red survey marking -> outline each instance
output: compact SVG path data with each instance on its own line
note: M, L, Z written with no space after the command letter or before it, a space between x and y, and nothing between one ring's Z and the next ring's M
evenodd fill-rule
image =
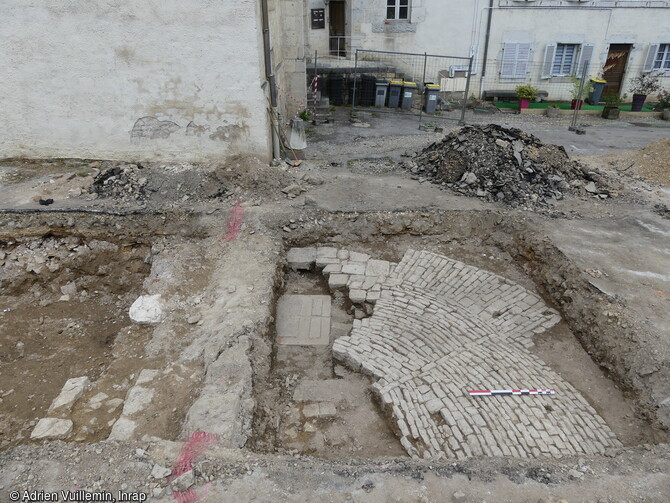
M176 478L192 469L192 462L196 459L209 447L219 441L218 435L202 432L197 432L189 435L181 451L172 474L172 479Z
M521 389L515 390L476 390L468 391L470 396L481 396L504 395L552 395L556 393L554 389Z
M656 293L664 299L666 300L670 300L670 298L665 292L661 290L657 290Z
M219 436L217 435L204 432L196 432L187 436L187 440L182 448L170 478L170 482L188 471L192 470L192 463L209 447L219 441ZM195 503L199 498L198 494L192 489L180 492L173 490L173 496L175 499L176 503ZM210 483L204 487L203 495L209 491Z
M222 239L227 242L237 239L239 233L243 224L244 216L244 209L241 205L243 201L242 200L238 200L232 209L228 222L228 226L226 236Z

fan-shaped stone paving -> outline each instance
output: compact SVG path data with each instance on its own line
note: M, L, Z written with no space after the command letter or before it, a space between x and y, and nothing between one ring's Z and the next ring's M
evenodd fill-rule
M560 317L535 294L500 276L430 252L409 250L399 264L373 260L368 255L323 247L308 249L316 264L328 276L330 288L347 288L353 303L374 303L373 316L355 322L350 335L337 338L333 345L334 357L350 367L376 378L373 388L394 424L394 428L407 452L414 457L464 458L475 455L529 457L603 453L607 448L621 445L607 425L576 389L528 351L533 337L560 322ZM468 389L556 388L556 395L470 397Z

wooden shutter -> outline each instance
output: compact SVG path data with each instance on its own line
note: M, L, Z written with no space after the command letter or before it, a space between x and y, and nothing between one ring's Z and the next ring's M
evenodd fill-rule
M548 44L545 49L544 61L543 62L541 78L543 79L547 79L551 78L554 59L556 48L556 44Z
M585 62L589 60L589 66L587 69L587 76L589 72L589 69L594 67L593 63L593 54L594 48L593 44L583 44L581 48L579 61L575 72L578 77L582 78L583 69Z
M659 44L650 44L645 62L643 72L649 72L653 71L654 67L654 62L656 58L659 48Z

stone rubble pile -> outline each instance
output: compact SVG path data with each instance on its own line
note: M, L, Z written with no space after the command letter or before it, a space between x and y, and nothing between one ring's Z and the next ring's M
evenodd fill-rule
M445 186L461 194L480 197L490 202L499 201L513 206L531 209L547 207L554 201L562 199L567 192L606 199L610 195L599 173L590 171L579 163L570 159L562 147L544 143L537 138L518 129L509 129L493 124L482 126L466 126L445 136L443 140L432 144L404 164L420 181L427 179Z
M112 197L120 199L124 201L142 201L146 196L146 187L149 179L140 171L144 168L137 164L123 164L109 166L102 170L95 176L92 187L92 191L102 196Z

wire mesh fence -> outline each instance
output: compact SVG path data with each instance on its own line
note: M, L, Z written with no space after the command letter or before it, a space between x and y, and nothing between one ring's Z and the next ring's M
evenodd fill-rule
M364 50L358 49L354 53L353 66L321 70L322 93L329 98L330 105L338 106L349 105L354 110L373 109L377 112L416 115L420 121L427 116L431 118L463 121L467 100L470 78L471 58L464 57L398 52Z
M467 108L489 112L493 105L498 109L513 111L525 106L539 114L542 109L579 110L598 115L609 105L617 105L622 112L637 111L652 113L657 111L658 91L649 94L642 108L632 106L633 96L631 80L641 75L651 75L658 78L661 89L670 89L670 72L648 72L640 65L603 66L599 61L577 60L571 68L564 64L549 67L545 64L529 62L511 67L502 59L490 59L485 63L465 57L357 49L337 66L319 65L315 62L309 77L319 73L321 94L328 97L330 106L351 106L353 112L366 110L378 113L416 115L420 122L430 123L435 119L465 121ZM526 103L521 103L516 89L522 85L532 85L537 93Z

